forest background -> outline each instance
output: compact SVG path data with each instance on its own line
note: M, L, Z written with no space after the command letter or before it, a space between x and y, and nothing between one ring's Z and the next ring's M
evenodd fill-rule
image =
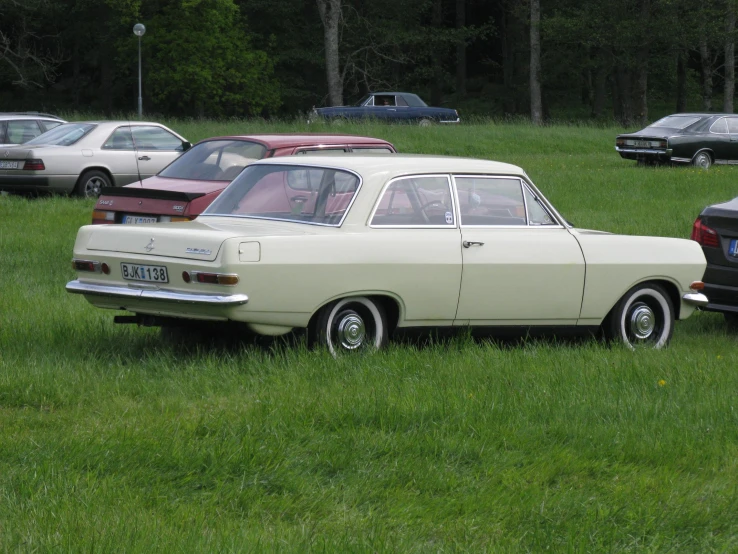
M431 105L457 108L463 119L472 116L499 118L531 118L534 123L591 119L628 126L641 124L668 113L686 111L732 111L735 88L735 0L344 0L0 0L0 108L4 111L36 110L51 112L78 111L111 114L135 112L138 94L138 38L131 32L134 23L143 23L148 30L141 40L144 110L147 116L222 118L235 117L291 118L315 106L351 103L372 90L400 90L418 93Z

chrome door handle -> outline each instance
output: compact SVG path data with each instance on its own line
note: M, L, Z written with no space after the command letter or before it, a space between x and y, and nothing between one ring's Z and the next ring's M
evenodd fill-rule
M137 159L144 161L150 161L151 158L145 155L140 157Z
M462 244L464 248L469 248L472 246L483 246L484 244L483 242L473 241L463 241Z

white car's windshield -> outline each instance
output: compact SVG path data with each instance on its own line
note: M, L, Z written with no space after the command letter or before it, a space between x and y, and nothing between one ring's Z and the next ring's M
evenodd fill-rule
M60 125L53 129L44 133L24 144L28 145L49 145L68 146L75 143L97 126L95 124L83 123L70 123Z
M653 123L648 127L654 127L678 129L683 129L702 119L697 116L692 116L672 115L661 119Z
M322 225L340 225L358 190L361 180L354 174L340 169L309 166L279 165L260 165L256 164L246 168L203 213L203 215L220 215L272 219Z
M242 171L245 166L258 159L263 158L267 150L265 146L259 143L241 140L212 140L197 144L179 157L159 173L159 177L213 181L231 181Z

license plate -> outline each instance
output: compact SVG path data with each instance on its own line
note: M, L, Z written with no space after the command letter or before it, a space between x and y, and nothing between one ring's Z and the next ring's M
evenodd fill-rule
M168 283L168 277L167 268L164 266L156 266L135 264L125 263L121 263L121 270L123 278L128 280L145 281L161 283Z
M645 141L635 140L637 141L632 141L634 142L634 146L639 147L650 147L650 141Z
M155 216L141 216L125 215L123 219L123 224L135 224L156 223L159 219Z
M18 162L16 161L0 161L0 168L5 169L18 169Z
M734 257L738 257L738 239L732 239L730 242L729 249L728 251L730 255Z

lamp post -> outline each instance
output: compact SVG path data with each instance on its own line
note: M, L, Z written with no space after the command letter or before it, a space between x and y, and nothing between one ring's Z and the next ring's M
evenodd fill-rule
M146 30L145 26L140 23L136 23L133 28L133 32L138 38L138 116L140 120L142 117L142 84L141 61L141 37L145 34Z

